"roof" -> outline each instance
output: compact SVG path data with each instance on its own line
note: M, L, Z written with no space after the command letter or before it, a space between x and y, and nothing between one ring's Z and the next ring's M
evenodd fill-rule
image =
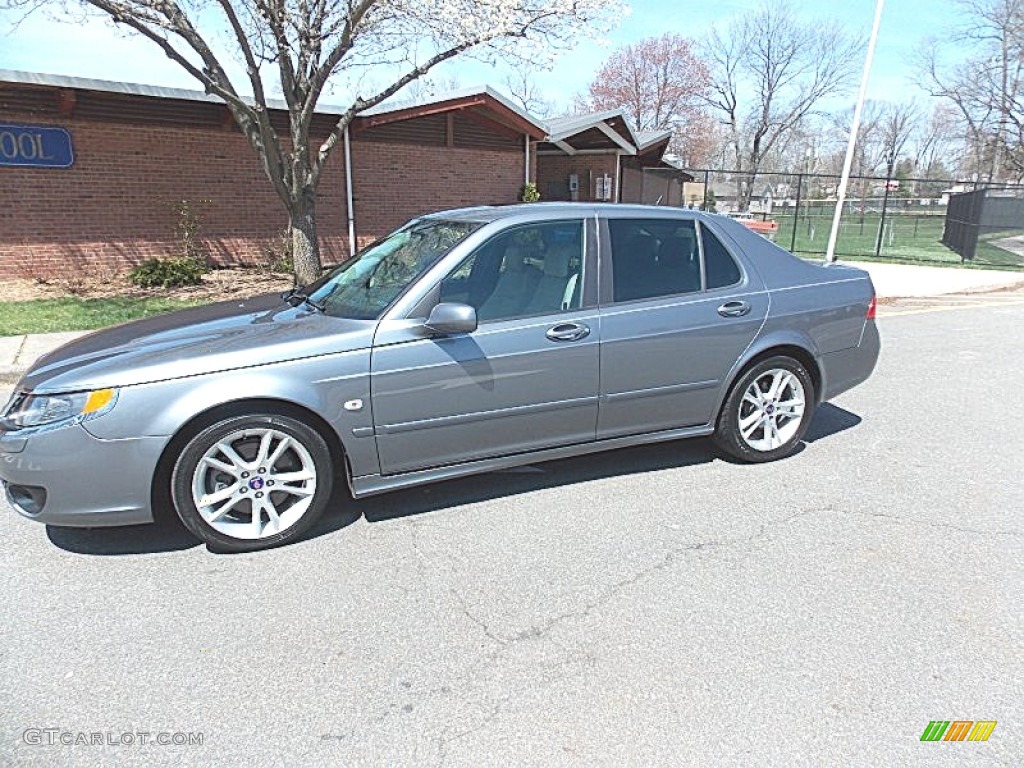
M620 108L581 115L567 116L547 120L548 141L565 150L568 145L566 139L597 131L603 134L628 154L634 154L639 142L634 130L623 110Z
M475 106L486 106L499 112L524 133L536 139L545 138L548 129L541 120L534 117L489 86L462 89L425 98L405 101L388 101L366 110L359 114L360 119L388 116L397 116L390 120L367 120L371 124L375 124ZM220 97L202 91L52 74L0 69L0 82L61 88L217 104L225 104ZM315 114L329 116L343 114L349 108L344 106L322 104L317 107ZM279 99L267 99L266 104L270 109L288 111L286 101ZM250 104L256 104L252 97L242 96L242 100Z
M516 113L525 119L535 123L538 127L547 129L546 125L502 94L488 85L453 90L434 95L412 99L391 99L363 111L361 115L371 115L432 105L443 102L481 95L486 95L498 102L508 109Z
M542 121L534 117L488 85L452 91L413 100L390 100L365 110L359 114L358 120L366 127L433 114L456 111L478 107L484 107L495 113L522 133L529 134L534 140L543 140L547 135L547 129Z
M428 115L463 111L476 120L497 130L513 131L552 145L568 155L583 151L614 151L630 156L664 151L673 131L635 131L622 108L556 118L545 121L535 117L490 86L460 89L416 99L391 99L363 111L353 123L353 131ZM0 82L63 89L154 98L198 104L225 105L220 97L202 91L52 74L0 69ZM349 107L321 103L314 112L322 121L343 114ZM285 113L288 105L281 99L267 99L267 107ZM243 96L243 101L254 105L253 98Z
M637 150L643 151L658 143L671 140L673 133L673 129L663 129L665 130L637 131Z
M220 104L224 103L220 97L197 90L173 88L133 83L42 73L0 69L0 82L45 86L172 99L206 102ZM266 106L276 109L288 109L284 100L269 99ZM317 111L331 111L331 107L322 107ZM243 96L243 101L254 103L252 99ZM344 112L344 108L337 107L337 113Z
M547 120L547 126L549 134L547 141L552 152L556 148L566 154L572 155L581 152L618 150L621 154L635 156L643 162L659 162L673 134L673 129L641 131L635 130L624 110L620 108L579 115L566 116ZM645 154L650 154L648 158L639 158Z

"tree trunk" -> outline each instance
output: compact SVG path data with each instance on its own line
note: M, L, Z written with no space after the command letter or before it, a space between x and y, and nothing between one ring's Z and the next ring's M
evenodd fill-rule
M318 279L322 271L316 228L315 205L315 192L310 189L301 192L297 201L289 209L293 262L297 285L306 285Z

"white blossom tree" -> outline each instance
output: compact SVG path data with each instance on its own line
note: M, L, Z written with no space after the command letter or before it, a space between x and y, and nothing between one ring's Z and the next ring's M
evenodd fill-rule
M544 62L555 51L570 46L580 34L601 34L622 12L620 0L0 0L0 7L45 8L72 21L74 8L100 11L115 23L148 39L201 84L205 91L221 98L257 154L263 170L288 212L297 281L310 282L320 275L321 265L316 228L315 193L326 163L354 116L380 103L443 62L463 54ZM367 94L356 94L320 146L310 146L310 128L317 103L332 77L368 72L378 84ZM271 124L267 100L279 94L288 107L288 134L282 137ZM229 77L239 63L245 77Z

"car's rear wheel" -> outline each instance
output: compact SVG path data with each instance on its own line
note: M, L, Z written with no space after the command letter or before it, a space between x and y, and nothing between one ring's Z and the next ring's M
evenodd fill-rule
M815 399L813 382L805 367L798 361L790 357L779 355L760 361L743 373L733 387L719 415L714 440L720 449L731 456L747 462L763 462L775 460L790 454L805 434L813 414Z
M171 477L172 497L177 513L188 530L213 548L224 551L253 551L293 541L305 533L322 513L331 495L333 474L329 448L319 433L303 422L285 415L260 414L226 418L202 430L189 441L175 464Z

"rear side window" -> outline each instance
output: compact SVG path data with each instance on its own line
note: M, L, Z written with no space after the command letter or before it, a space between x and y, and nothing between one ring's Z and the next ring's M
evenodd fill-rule
M706 227L701 227L701 234L705 265L707 286L708 290L730 286L738 283L741 279L741 273L733 258L716 236L709 232Z
M612 252L613 296L614 302L621 302L701 291L700 260L694 221L663 219L608 219Z

